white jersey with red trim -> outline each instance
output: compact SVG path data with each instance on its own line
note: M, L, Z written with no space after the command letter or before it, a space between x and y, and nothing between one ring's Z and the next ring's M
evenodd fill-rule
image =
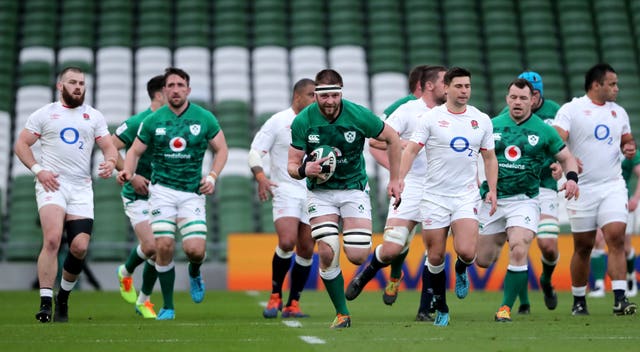
M268 153L270 158L270 180L276 183L278 187L273 187L272 191L275 193L281 192L291 197L306 198L307 191L305 179L297 180L289 176L287 169L289 148L292 140L291 135L291 124L296 115L292 108L288 108L273 115L262 126L255 136L251 144L251 149L255 150L262 156Z
M397 108L385 121L390 126L398 133L400 138L404 140L410 140L418 121L422 114L431 110L421 98L408 101ZM414 161L408 175L412 175L424 177L427 172L427 162L424 153L424 147L419 152Z
M463 113L451 113L445 105L440 105L425 113L419 119L414 133L410 140L425 147L428 171L425 191L436 195L460 196L478 192L477 169L477 160L480 149L489 150L494 149L493 127L489 116L472 106L468 105Z
M46 169L58 173L60 178L74 183L85 183L91 180L91 159L95 141L99 138L108 138L109 132L105 119L101 112L88 105L84 104L72 109L64 107L59 101L44 106L30 115L24 128L38 136L41 143L41 159L40 164Z
M602 105L594 104L588 96L584 95L564 104L557 113L553 124L568 132L567 145L574 156L582 162L582 172L579 176L579 186L601 184L609 182L623 180L619 156L621 151L621 135L631 133L628 115L624 109L614 102L607 102Z

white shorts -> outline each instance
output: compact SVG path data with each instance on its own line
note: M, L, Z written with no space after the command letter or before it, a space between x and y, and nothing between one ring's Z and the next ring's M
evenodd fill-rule
M420 203L423 197L424 185L424 177L419 178L415 177L405 177L405 186L401 196L401 202L398 208L394 209L393 203L395 202L395 199L391 199L389 203L387 219L401 219L414 221L418 223L422 221L420 210Z
M174 220L177 218L184 218L192 220L199 220L206 221L205 200L205 196L201 194L179 191L157 184L149 185L149 200L150 222L167 219ZM219 206L224 206L224 203Z
M52 192L46 192L43 186L37 180L35 185L37 205L39 209L46 205L57 205L63 208L68 215L73 215L93 219L94 217L93 192L91 181L85 184L73 184L62 180L58 180L60 185L59 190Z
M122 196L122 199L126 216L129 218L131 226L135 228L136 225L142 222L150 220L149 213L149 201L140 199L133 201Z
M273 207L272 211L274 223L278 219L284 217L294 217L300 219L300 223L309 224L309 216L307 212L307 199L305 198L288 197L280 193L275 193L272 202Z
M547 188L539 188L539 196L538 196L540 207L540 214L551 216L558 219L559 215L559 209L558 192Z
M425 192L425 196L420 203L420 208L422 219L422 229L437 229L450 226L452 222L462 218L477 220L478 206L480 199L479 192L473 192L463 196L455 197L436 195Z
M628 215L627 204L628 204L627 191L624 181L601 185L586 188L581 186L578 200L574 199L567 201L567 211L571 226L572 232L582 232L593 231L600 227L612 222L621 222L626 223Z
M491 208L491 203L482 203L478 216L480 225L479 235L492 235L506 232L507 228L516 226L528 229L534 233L538 233L538 227L540 215L539 201L538 198L530 198L524 195L498 199L497 211L491 216L488 215Z
M638 213L638 207L634 212L630 212L628 213L626 230L626 234L629 235L634 235L638 233L637 226L638 228L638 223L637 219Z
M312 218L324 215L332 214L336 214L343 218L349 217L360 218L365 218L371 220L371 211L370 198L368 192L357 190L315 190L308 191L307 206L309 218Z

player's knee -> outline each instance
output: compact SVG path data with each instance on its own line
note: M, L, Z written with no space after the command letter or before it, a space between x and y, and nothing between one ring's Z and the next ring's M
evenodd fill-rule
M339 268L340 247L339 238L337 234L334 235L326 236L321 237L318 241L318 250L321 263L321 267L326 268Z
M294 238L284 237L280 237L278 243L278 247L285 252L290 252L294 250L296 243L295 239Z
M394 243L400 246L405 246L407 242L409 235L409 229L404 226L388 226L384 228L383 241L388 242Z
M60 247L61 241L61 240L60 236L46 236L43 240L43 246L42 248L44 252L51 253L57 255L58 252Z
M436 253L435 251L431 251L428 256L428 260L429 264L434 265L439 265L443 263L444 261L444 255L440 253Z
M167 237L173 239L175 238L176 225L175 222L168 220L160 220L151 223L151 226L153 234L156 239L162 237Z
M155 255L155 241L142 241L140 245L140 249L145 258L150 258Z
M356 265L360 265L366 262L367 259L370 251L368 249L354 248L345 248L345 253L347 257L347 258L352 264Z
M207 231L206 223L204 220L196 219L182 219L178 224L178 228L183 238L183 239L194 238L199 238L206 239Z
M71 252L69 252L66 257L63 266L64 270L71 274L76 275L80 274L82 270L83 264L83 259L77 257Z

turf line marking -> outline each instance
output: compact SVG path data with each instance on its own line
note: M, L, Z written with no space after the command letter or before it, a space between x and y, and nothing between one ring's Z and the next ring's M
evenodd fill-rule
M323 340L317 337L313 336L300 336L299 335L300 339L309 344L323 344L327 343Z
M282 320L282 323L288 327L295 328L301 328L302 326L302 324L297 320Z

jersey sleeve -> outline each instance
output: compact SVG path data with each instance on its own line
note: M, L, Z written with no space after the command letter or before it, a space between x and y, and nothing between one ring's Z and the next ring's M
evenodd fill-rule
M297 149L305 151L306 145L305 135L308 117L308 114L306 113L307 109L305 109L299 114L295 117L291 125L291 133L292 139L291 146Z
M406 111L406 107L405 109L403 104L391 114L385 121L387 124L400 134L405 130L407 125L406 120L403 116L407 115Z
M491 150L495 149L495 142L493 134L493 125L488 115L485 115L486 118L482 120L485 121L485 131L482 140L480 148L483 150Z
M417 121L414 132L412 134L410 140L423 146L425 145L428 138L430 134L429 121L433 119L429 118L430 112L425 113L421 114Z
M361 115L366 120L364 124L366 133L367 133L367 137L372 138L379 136L382 132L384 128L385 124L381 119L372 112L362 106L361 111Z
M221 127L217 119L214 114L207 110L204 110L208 113L208 118L206 119L207 123L207 133L205 137L206 137L208 141L213 139L221 130Z
M140 124L139 128L137 132L137 136L140 140L142 142L147 145L153 140L154 131L153 130L153 126L154 114L151 114L144 119Z
M273 116L264 123L256 134L251 144L251 149L261 152L268 152L271 148L275 141L275 137L278 131Z
M100 112L96 110L94 110L95 119L94 132L94 139L97 139L105 136L110 135L106 121L103 114Z
M562 106L558 111L553 122L553 126L556 126L570 133L571 117L571 110L570 112L571 105L568 103Z

